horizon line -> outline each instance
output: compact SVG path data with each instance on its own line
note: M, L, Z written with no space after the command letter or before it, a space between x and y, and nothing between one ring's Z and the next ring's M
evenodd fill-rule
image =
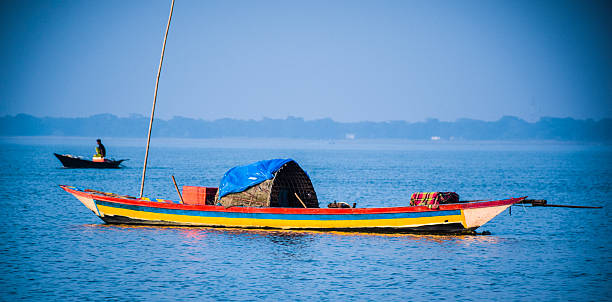
M306 122L313 122L327 120L337 123L349 124L354 123L391 123L395 122L418 123L425 123L434 121L439 122L447 122L451 123L465 120L485 122L498 122L504 119L513 118L528 123L536 123L541 121L544 119L571 119L577 121L593 121L598 122L612 119L612 117L596 118L578 118L567 116L563 117L547 116L541 116L536 120L532 122L520 117L511 115L504 115L496 120L488 120L462 117L454 120L441 120L437 118L428 117L423 120L416 121L400 120L373 121L369 120L365 120L349 122L337 121L330 117L327 117L311 119L289 115L284 118L276 118L264 117L257 119L253 118L245 119L240 118L224 117L212 120L175 115L171 118L164 118L158 117L157 120L168 121L178 118L212 122L221 120L252 121L259 122L267 120L278 120L282 121L291 120L300 120ZM1 118L24 116L28 116L36 118L68 119L91 118L99 116L111 116L122 119L127 118L149 118L148 116L137 113L130 113L126 116L118 115L111 113L99 113L87 116L38 116L27 113L19 113L15 114L6 114L0 117Z

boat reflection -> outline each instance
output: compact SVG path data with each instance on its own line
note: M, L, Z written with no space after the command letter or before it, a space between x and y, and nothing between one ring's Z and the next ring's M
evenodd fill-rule
M328 231L299 230L257 229L231 228L195 227L181 226L167 226L104 224L88 224L84 227L91 228L96 228L108 230L122 230L126 231L133 230L161 231L166 230L176 230L190 241L198 241L212 234L221 235L246 236L252 239L263 238L267 239L274 243L282 245L291 245L304 243L305 239L310 240L323 236L362 237L392 238L416 242L443 243L449 243L469 245L472 244L493 244L498 243L503 239L497 236L476 234L472 235L448 235L401 233L380 233L358 232Z

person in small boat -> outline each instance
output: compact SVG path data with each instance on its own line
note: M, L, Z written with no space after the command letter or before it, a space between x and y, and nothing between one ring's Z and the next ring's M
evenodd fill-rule
M96 155L93 157L99 157L104 158L106 155L106 151L104 146L101 142L101 139L97 139L97 143L98 145L96 148Z

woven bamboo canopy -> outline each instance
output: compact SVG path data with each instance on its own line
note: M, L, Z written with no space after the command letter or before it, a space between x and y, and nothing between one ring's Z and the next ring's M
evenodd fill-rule
M229 194L217 199L224 207L240 206L261 207L286 207L295 208L299 207L318 208L319 206L315 190L310 179L304 170L294 161L289 161L276 171L273 178L266 180L243 191ZM300 203L300 199L304 204Z

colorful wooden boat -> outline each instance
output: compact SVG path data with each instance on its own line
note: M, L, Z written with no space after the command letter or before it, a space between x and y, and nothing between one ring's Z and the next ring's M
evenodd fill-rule
M376 208L320 208L315 191L307 174L292 159L278 159L262 161L249 165L231 168L224 176L218 188L207 188L218 192L211 198L198 198L197 203L176 202L165 200L150 200L143 197L143 193L151 132L164 51L174 4L172 0L157 77L152 111L150 120L140 192L140 198L120 195L62 185L61 188L73 195L105 222L113 224L166 225L216 227L280 229L353 231L366 232L418 232L441 233L473 233L478 228L512 205L523 201L526 197L492 201L469 202L437 205L436 207L418 206ZM76 163L93 167L91 162L56 155L65 166ZM212 205L207 204L212 199Z
M486 223L512 205L523 201L525 197L491 201L472 202L440 205L438 209L431 209L426 206L417 206L370 208L289 208L267 207L229 207L210 205L189 205L167 200L149 200L145 198L137 198L61 185L60 187L73 195L105 222L111 224L163 225L249 228L308 230L326 230L372 232L401 232L452 233L457 234L474 233L476 229Z
M67 154L60 154L54 153L54 154L66 168L96 168L100 169L107 168L119 168L121 163L126 160L122 159L120 160L104 159L104 161L94 161L80 157Z

